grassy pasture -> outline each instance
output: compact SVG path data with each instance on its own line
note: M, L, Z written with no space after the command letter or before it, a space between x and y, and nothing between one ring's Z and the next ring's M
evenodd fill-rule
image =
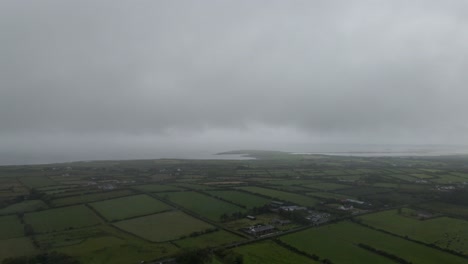
M424 242L430 244L434 244L440 247L453 250L467 254L468 252L468 221L461 220L447 217L440 217L421 221L416 218L398 214L396 210L390 210L360 217L364 223L379 229L382 229L401 236L407 236L412 239Z
M105 236L109 234L103 230L102 226L92 226L90 227L83 227L85 228L66 230L57 232L40 234L35 236L36 240L39 244L40 248L48 250L52 250L56 248L59 248L78 244L82 243L87 239L91 237L96 237Z
M307 193L307 195L320 198L327 199L335 199L339 200L348 199L353 199L353 197L336 193L330 192L310 192L312 193Z
M243 259L245 264L252 264L263 263L276 264L305 263L318 263L313 260L306 257L293 252L277 244L270 240L266 241L260 242L239 247L234 249L234 251L243 255Z
M428 203L418 204L417 207L422 209L431 211L432 212L436 212L452 216L457 216L462 217L468 219L468 207L466 206L456 205L447 203L437 202L430 202L432 203Z
M41 200L26 200L21 202L10 205L4 208L0 209L0 215L4 215L11 214L29 212L40 210L48 208L48 206Z
M135 218L114 223L115 226L121 229L134 234L138 236L154 242L161 242L179 239L180 237L189 235L193 232L199 232L213 227L209 224L201 221L179 211L172 211L136 218Z
M310 188L321 190L326 190L324 191L332 190L336 190L340 189L351 188L352 186L334 183L326 182L316 182L318 183L308 184L304 185L305 187Z
M20 180L24 185L30 188L36 188L53 185L57 184L56 182L45 176L29 176L25 177L21 177Z
M0 239L6 239L25 236L24 235L24 228L22 224L20 223L19 219L16 215L12 215L10 216L4 216L0 217Z
M275 185L280 186L285 186L298 185L303 186L301 185L314 184L320 182L316 180L300 180L292 179L290 180L272 180L267 182L267 184ZM262 182L264 182L263 180Z
M96 225L100 223L99 218L89 209L83 205L78 205L76 206L65 207L24 214L24 218L26 223L31 225L36 233L44 233L63 230L83 227Z
M468 173L455 172L451 172L452 175L458 176L464 178L466 178L468 181Z
M408 182L413 182L417 180L418 180L418 178L405 174L393 174L389 175L390 177L401 180Z
M69 246L57 248L56 250L69 255L78 257L81 261L81 263L92 264L117 264L140 263L141 260L149 260L161 258L177 252L177 248L173 245L166 243L151 244L138 242L133 240L124 239L112 236L100 236L98 237L91 237L85 240L81 243Z
M157 193L162 197L168 199L173 202L202 216L212 220L216 221L220 220L220 216L224 214L231 214L237 212L243 212L246 210L240 207L199 193L190 191L184 192L179 192Z
M230 190L225 190L221 191L208 191L208 193L212 195L217 197L221 197L223 199L246 206L247 208L260 207L271 202L271 200L251 194Z
M102 193L102 191L98 189L92 189L85 187L76 187L78 188L73 188L68 190L65 192L54 192L53 196L52 194L51 196L55 199L72 197L73 196L81 196L93 194L98 193Z
M326 175L330 176L345 175L348 173L344 170L325 170L323 171Z
M338 193L355 197L362 196L377 194L384 193L392 192L395 190L388 188L373 187L367 186L369 187L357 187L350 189L346 189L336 190Z
M371 186L377 187L388 188L398 188L399 186L399 184L395 183L380 182L379 183L375 183Z
M323 172L315 170L301 169L297 169L296 171L301 175L312 178L317 177L323 176L324 174Z
M39 253L37 249L34 246L30 238L24 237L20 237L18 238L14 238L10 239L0 240L0 261L1 261L6 258L12 257L23 256L31 255Z
M175 186L158 184L149 184L147 185L143 185L135 186L131 187L133 188L140 191L147 192L157 192L176 191L181 191L182 189Z
M72 196L60 198L55 199L50 202L54 206L63 206L83 203L87 203L97 201L114 198L118 197L131 195L135 193L129 190L118 190L116 191L111 191L103 192L88 194Z
M300 176L297 173L291 170L268 170L268 173L273 177L295 177Z
M277 199L291 202L299 205L312 207L316 205L318 202L316 199L309 197L292 193L265 188L253 186L248 186L250 187L239 187L238 189L253 193L260 194L265 196L270 197L273 199Z
M170 209L171 207L166 204L159 201L147 195L142 194L142 195L129 196L118 198L97 202L90 204L96 210L109 221L113 221L125 219L138 216L146 215L159 212L165 211Z
M203 185L199 184L187 183L177 183L176 185L187 189L194 190L199 190L203 191L212 189L216 189L216 186Z
M175 241L174 243L178 246L182 248L198 248L213 247L227 244L243 240L241 237L227 232L223 230L218 231L194 237L190 237Z
M80 187L77 185L52 185L54 186L49 186L38 188L36 189L39 191L44 193L48 195L54 195L62 193L65 193L74 189L75 188Z
M433 178L433 176L425 174L419 173L415 173L417 174L412 174L410 175L419 179L429 179Z
M435 183L442 184L449 184L458 183L467 182L468 180L467 178L449 174L441 176L437 177L439 178L430 179L430 181Z
M328 258L334 263L396 263L389 259L361 248L357 244L362 243L402 258L413 263L435 264L446 263L450 263L457 264L466 263L466 259L444 252L433 249L423 245L377 231L349 222L340 222L342 223L328 225L317 228L313 228L300 232L281 237L280 239L300 250L317 255L322 258Z
M268 172L267 172L264 170L237 170L236 173L237 175L246 177L247 176L269 176Z

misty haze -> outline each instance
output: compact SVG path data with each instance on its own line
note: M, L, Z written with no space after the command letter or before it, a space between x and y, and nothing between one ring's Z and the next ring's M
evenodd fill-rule
M0 262L4 264L49 263L211 263L325 263L468 263L468 107L468 15L468 2L461 0L436 1L370 0L343 1L269 0L132 1L88 0L0 0Z

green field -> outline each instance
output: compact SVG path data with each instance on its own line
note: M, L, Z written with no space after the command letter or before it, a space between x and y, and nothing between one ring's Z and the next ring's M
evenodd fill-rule
M20 180L23 184L30 188L37 188L47 186L54 185L57 183L56 182L47 177L43 176L29 176L25 177L21 177Z
M51 201L51 204L55 206L62 206L78 204L82 203L86 203L108 199L124 196L126 196L134 194L135 193L129 190L116 190L118 191L113 191L96 193L80 195L61 198L55 199Z
M457 256L430 248L426 246L409 241L348 222L343 222L336 224L332 224L317 228L312 228L305 231L284 236L279 239L298 249L309 253L318 255L321 259L325 258L329 259L334 263L344 264L349 263L395 263L391 260L361 248L357 245L360 243L371 246L377 249L400 257L413 263L435 264L446 263L466 263L467 260Z
M334 199L338 200L349 199L353 199L353 197L341 194L330 192L310 192L312 193L307 193L307 195L316 197L326 199Z
M176 191L180 191L183 189L181 188L169 185L153 184L149 184L147 185L132 186L132 188L136 189L140 191L147 192L157 192Z
M39 252L34 246L30 238L25 237L21 237L19 238L15 238L3 240L0 240L0 261L1 261L6 258L13 257L29 255L35 254Z
M445 217L439 217L422 221L415 217L405 216L409 214L417 214L417 212L406 210L400 214L398 214L397 210L391 210L378 213L366 215L359 218L363 221L363 223L379 229L382 229L401 236L406 236L411 239L421 241L428 244L434 244L440 247L449 249L466 254L468 253L468 221Z
M103 225L94 225L96 226L85 227L77 229L69 229L61 231L46 233L35 235L35 238L39 245L41 249L52 249L64 247L78 244L83 243L87 239L91 237L97 237L109 235L103 229Z
M177 192L159 193L160 196L173 202L202 216L215 221L218 221L223 214L229 215L233 213L239 212L243 212L246 210L240 207L199 193L190 191L184 192Z
M217 186L203 185L199 184L185 183L177 183L177 187L178 186L188 189L193 190L199 190L203 191L206 190L215 189L216 187Z
M318 182L316 183L303 185L306 187L315 189L328 191L329 190L336 190L340 189L351 188L352 186L334 183L326 182Z
M156 213L168 210L170 209L170 206L155 199L147 195L136 195L132 196L129 196L97 202L90 204L96 210L109 221L123 220L128 218Z
M245 240L239 236L227 232L223 230L219 231L213 232L194 237L190 237L175 241L174 243L178 246L182 248L200 248L220 246L234 242Z
M468 184L468 156L406 157L370 157L290 154L285 152L263 151L244 151L257 159L247 160L187 160L179 159L95 161L19 166L0 166L0 258L40 253L61 252L76 258L83 264L119 264L156 263L192 250L204 249L215 257L207 263L215 264L232 263L223 256L223 251L231 257L242 255L245 263L330 263L339 264L370 263L455 264L468 263ZM275 228L268 235L258 234L257 238L244 232L248 227L271 224ZM272 201L308 207L310 211L290 211L278 209L279 204ZM354 208L343 208L347 203L342 199L364 200L365 204L353 204Z
M31 225L35 233L43 233L63 230L83 227L95 225L99 224L100 222L99 218L89 209L83 205L79 205L75 206L65 207L24 214L24 218L26 223Z
M35 211L45 209L49 207L41 200L26 200L21 202L13 204L4 208L0 209L0 215L5 215L9 214L22 213Z
M451 216L456 216L466 218L468 219L468 206L456 205L447 203L437 202L429 202L431 203L426 203L418 204L417 207L426 210L433 212L442 213Z
M4 216L0 217L0 239L6 239L24 236L24 228L22 224L20 223L19 219L16 215L12 215L10 216Z
M214 196L219 197L228 201L232 201L232 202L246 206L247 208L260 207L270 203L271 201L272 200L268 199L247 193L237 191L229 190L225 190L221 191L208 191L208 193Z
M309 184L314 184L319 182L315 180L298 180L294 179L288 180L275 180L277 179L269 181L264 182L264 184L269 184L279 186L290 186L292 185L301 186Z
M161 242L175 240L180 238L183 236L187 236L194 232L204 231L214 227L207 223L206 223L187 215L179 211L172 211L136 218L135 218L114 223L115 226L121 229L134 234L145 239L155 242Z
M261 263L276 264L305 263L319 263L307 257L300 255L289 250L279 245L272 241L267 240L267 241L251 244L244 246L239 247L234 249L234 251L243 255L244 264L254 264Z
M166 243L150 244L133 239L123 238L113 236L103 235L104 236L91 237L84 240L80 243L68 246L59 247L55 250L72 256L76 256L82 263L91 264L117 264L140 263L142 259L151 260L174 254L177 250L176 246Z
M430 179L430 181L435 183L442 184L450 184L467 182L468 180L467 178L449 174L447 175L439 176L438 178Z
M238 189L253 193L259 194L262 195L276 199L290 202L296 204L304 206L312 207L316 205L318 202L316 199L309 197L292 193L275 190L261 187L252 186L250 187L239 187Z

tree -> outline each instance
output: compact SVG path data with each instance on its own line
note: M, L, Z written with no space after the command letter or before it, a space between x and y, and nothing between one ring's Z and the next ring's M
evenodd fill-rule
M201 264L210 262L212 257L210 252L206 249L192 249L190 250L186 250L180 253L176 258L177 263L180 264Z
M65 264L80 264L80 262L72 257L65 254L54 252L50 252L52 253L45 253L41 254L31 257L26 257L8 258L3 260L2 264L29 264L34 263L34 264L38 263L43 264L58 264L56 263Z

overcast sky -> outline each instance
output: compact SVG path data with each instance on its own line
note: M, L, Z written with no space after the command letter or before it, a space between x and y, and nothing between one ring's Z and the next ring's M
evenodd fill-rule
M0 163L23 162L48 162L52 159L83 159L161 157L161 153L177 153L196 150L211 151L252 148L285 149L314 144L468 144L468 1L393 0L343 1L203 0L199 1L149 0L108 1L84 0L67 1L0 0Z

